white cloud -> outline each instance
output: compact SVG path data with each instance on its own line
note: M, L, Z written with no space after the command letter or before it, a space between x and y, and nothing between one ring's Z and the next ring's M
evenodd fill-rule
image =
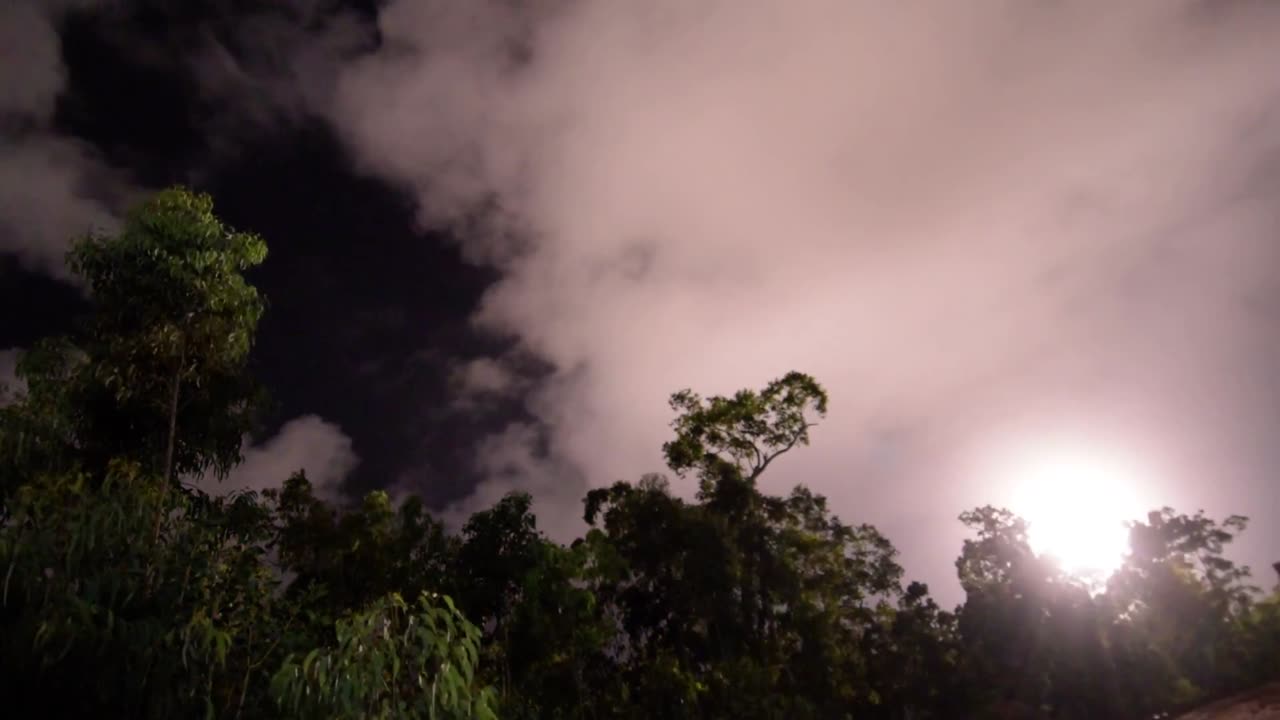
M66 80L56 23L67 10L92 4L89 0L11 0L0 6L0 252L13 253L27 268L65 280L71 279L63 259L73 240L92 231L110 232L118 225L113 205L96 196L90 189L114 186L109 193L116 198L134 193L123 177L105 165L87 145L56 133L51 126L56 102Z
M277 435L260 445L247 448L242 462L220 483L212 478L204 478L195 484L207 492L224 495L243 490L259 491L279 487L296 471L304 469L318 497L332 501L341 500L343 483L358 463L358 459L352 448L352 441L338 426L314 415L305 415L285 423Z
M91 151L77 141L48 134L42 135L0 148L0 251L15 253L28 268L65 280L72 278L64 262L65 255L75 240L92 232L111 232L118 224L115 215L100 202L81 193L79 188L97 163Z
M936 583L949 577L961 530L953 518L968 506L1007 499L996 480L975 470L1006 441L1118 445L1152 467L1144 488L1153 502L1223 511L1280 506L1274 484L1260 480L1278 461L1262 431L1280 420L1267 394L1280 352L1278 332L1261 309L1278 299L1280 255L1275 214L1280 76L1258 70L1280 64L1280 5L1142 0L1100 7L1090 2L871 3L842 0L613 3L553 3L535 16L498 0L464 3L399 0L382 12L383 51L344 72L332 112L365 168L416 187L425 224L466 224L488 206L487 232L467 234L467 250L504 272L477 317L559 368L530 407L550 429L549 458L538 457L520 426L495 437L487 452L525 462L525 473L494 472L468 508L511 486L554 488L546 469L570 468L598 485L653 470L669 418L665 396L681 386L714 393L758 385L795 367L828 384L834 407L810 448L779 465L769 484L777 491L800 478L830 497L842 516L879 523L904 548L909 568ZM1258 540L1280 539L1273 517Z

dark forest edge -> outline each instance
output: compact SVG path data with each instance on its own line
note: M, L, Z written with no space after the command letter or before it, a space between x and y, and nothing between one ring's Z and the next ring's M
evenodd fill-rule
M1222 552L1246 522L1160 510L1132 527L1130 556L1099 593L1029 549L1025 522L1005 510L983 506L960 517L973 532L956 563L966 602L951 612L938 606L922 583L906 583L892 543L871 525L846 525L804 486L781 498L761 493L756 481L778 457L808 443L810 427L826 412L827 395L813 378L793 372L759 390L706 399L686 390L672 396L674 438L663 447L671 472L698 480L696 499L676 498L661 475L593 490L584 499L585 536L565 547L540 533L527 494L510 494L451 534L413 497L396 506L384 491L369 493L357 508L338 508L318 498L301 472L270 492L211 496L184 481L231 471L264 394L245 369L264 302L242 274L266 258L262 239L224 227L206 196L171 188L136 207L118 235L79 240L67 260L89 291L93 309L72 337L46 340L23 355L18 373L25 386L0 411L0 694L11 717L599 718L1145 718L1280 678L1280 593L1263 594Z

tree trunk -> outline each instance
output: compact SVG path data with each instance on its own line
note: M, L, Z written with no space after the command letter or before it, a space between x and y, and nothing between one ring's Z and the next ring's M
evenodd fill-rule
M164 464L164 476L166 484L172 481L174 456L176 440L177 416L182 368L185 363L185 344L180 350L178 366L175 370L171 385L171 393L169 409L167 443Z
M164 477L161 490L162 498L167 498L172 483L177 424L177 415L180 387L180 380L183 367L185 363L185 344L180 347L180 357L171 382L171 393L169 405L168 429L163 470ZM165 504L162 500L158 507L153 528L152 541L153 545L157 542L165 512ZM146 586L150 590L150 578Z

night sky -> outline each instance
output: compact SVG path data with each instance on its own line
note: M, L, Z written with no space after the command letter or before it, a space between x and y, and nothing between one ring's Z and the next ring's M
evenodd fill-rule
M956 515L987 501L1041 513L1060 496L1129 516L1163 504L1255 519L1239 556L1261 569L1280 556L1280 326L1280 4L1137 0L1104 11L1094 2L870 3L475 1L8 0L0 11L0 370L40 336L65 330L83 303L60 261L72 237L94 227L110 232L126 207L146 193L179 182L210 193L223 220L266 238L270 258L251 278L269 300L252 363L275 402L234 483L264 488L302 465L334 497L377 488L419 493L452 521L516 488L534 493L543 527L562 540L581 531L579 500L586 489L660 469L669 393L687 386L708 394L761 385L793 368L814 374L832 391L832 416L814 431L814 445L777 466L767 490L808 483L848 520L875 522L902 548L908 573L947 587L962 533Z
M509 341L471 331L467 318L495 275L491 270L461 261L456 240L445 231L425 232L414 220L413 198L389 182L355 170L348 152L322 117L258 108L253 97L211 98L201 85L199 61L190 51L225 34L260 13L287 23L300 18L267 10L273 3L98 3L85 9L56 15L65 80L49 125L51 134L81 143L94 158L139 191L181 182L214 195L218 215L235 227L253 230L269 240L269 260L251 277L269 301L254 358L255 373L270 387L273 405L261 439L274 435L286 420L312 413L338 425L351 438L359 460L347 480L354 493L409 478L433 504L442 505L463 496L477 479L469 461L475 439L489 427L490 418L450 411L448 381L455 363L504 349ZM24 310L4 315L0 347L21 347L46 334L64 329L82 308L78 292L5 254L0 284L2 306ZM373 9L351 5L357 16L373 30ZM77 191L101 192L91 180Z

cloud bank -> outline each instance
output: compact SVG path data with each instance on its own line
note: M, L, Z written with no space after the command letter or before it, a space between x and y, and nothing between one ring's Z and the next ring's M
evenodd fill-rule
M1008 498L1006 455L1039 445L1130 454L1145 471L1135 481L1152 503L1262 514L1280 504L1268 476L1278 465L1268 439L1280 421L1276 316L1280 263L1277 214L1280 76L1261 70L1280 64L1280 7L1269 3L1141 0L1106 7L1086 2L875 3L840 0L534 4L398 0L381 13L382 49L341 72L330 112L364 168L417 190L423 225L462 227L469 256L504 272L475 319L483 327L512 336L557 369L529 401L540 429L518 424L491 438L479 456L490 476L472 501L482 505L510 488L532 489L559 532L571 533L582 489L660 468L669 392L687 385L707 394L760 384L793 368L813 373L832 391L832 412L810 448L779 465L767 483L775 491L801 480L829 496L842 516L879 523L897 540L912 571L936 583L948 577L962 530L953 518L966 507ZM1273 515L1251 532L1259 548L1280 538Z

